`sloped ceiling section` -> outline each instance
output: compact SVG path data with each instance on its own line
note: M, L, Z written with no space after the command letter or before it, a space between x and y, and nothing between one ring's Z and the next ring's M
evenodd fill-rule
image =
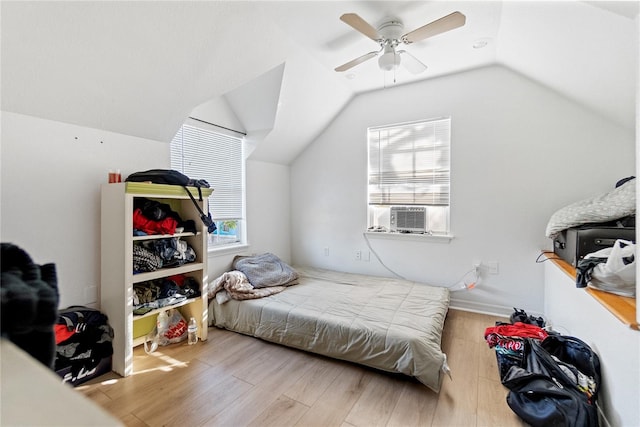
M279 101L284 69L284 64L282 64L260 76L239 88L226 94L225 97L232 109L234 110L248 132L272 129L274 125Z
M556 2L503 2L497 60L504 64L598 112L616 123L630 129L635 128L635 93L638 62L638 2L571 2L560 1ZM636 16L635 20L629 16Z
M435 77L498 62L557 91L633 131L635 127L635 99L638 62L638 2L559 1L392 1L117 1L0 1L1 17L2 110L150 139L168 142L187 117L210 102L224 102L229 114L226 118L242 124L254 146L252 158L288 165L358 93ZM405 47L429 67L423 74L411 75L401 67L395 72L381 72L374 58L342 74L333 68L380 46L338 19L346 12L356 13L376 28L390 19L402 21L407 32L455 11L461 11L467 18L464 26ZM473 48L478 40L486 41L484 49Z
M229 129L232 135L238 136L239 134L246 133L246 130L243 124L232 109L224 96L219 96L208 101L198 106L191 112L190 117L212 124L219 129Z
M242 85L285 61L288 43L279 29L248 2L2 2L2 109L24 114L162 141L169 141L181 123L196 106Z
M303 49L293 43L289 48L291 53L285 65L277 113L274 127L257 146L252 155L253 159L277 163L289 164L320 133L351 99L353 92L346 87L334 72L329 72Z
M190 117L200 121L214 125L214 129L238 137L244 134L247 145L246 156L252 156L255 149L274 128L276 115L278 109L284 69L284 64L282 64L242 86L226 94L211 100L197 107L191 112ZM196 122L195 125L203 125Z

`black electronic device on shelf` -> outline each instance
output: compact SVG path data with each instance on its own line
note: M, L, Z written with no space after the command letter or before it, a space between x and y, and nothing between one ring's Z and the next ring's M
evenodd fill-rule
M554 253L561 258L576 268L579 261L589 254L614 245L615 241L619 239L636 242L635 231L635 227L625 227L594 225L585 225L580 227L570 228L562 231L553 241Z

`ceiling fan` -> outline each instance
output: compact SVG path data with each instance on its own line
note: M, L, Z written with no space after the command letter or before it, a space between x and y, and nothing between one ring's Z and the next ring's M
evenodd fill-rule
M395 49L401 44L409 44L464 26L466 19L465 15L456 11L403 35L404 25L398 20L391 20L384 23L376 29L358 15L354 13L347 13L340 16L341 20L380 45L380 50L367 53L335 68L336 72L343 72L379 55L378 63L381 69L388 71L397 68L403 59L402 63L408 71L414 74L418 74L426 70L427 66L408 52Z

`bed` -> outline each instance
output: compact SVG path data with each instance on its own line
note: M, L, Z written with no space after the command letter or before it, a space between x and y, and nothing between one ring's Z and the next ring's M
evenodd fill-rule
M443 373L447 371L446 357L441 348L441 337L449 302L449 289L404 280L369 276L303 267L295 267L298 277L297 284L272 295L248 300L228 300L221 304L213 297L209 304L209 321L211 325L287 346L372 367L384 371L404 374L413 377L434 391L439 391Z

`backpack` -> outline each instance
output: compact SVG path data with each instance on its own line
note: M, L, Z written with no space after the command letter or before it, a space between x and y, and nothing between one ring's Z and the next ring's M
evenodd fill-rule
M170 185L191 186L199 188L210 188L209 183L205 180L197 180L191 179L187 176L176 170L158 169L152 169L146 171L136 172L128 176L125 181L134 182L145 182L149 181L153 183L160 184Z
M521 418L533 427L563 426L570 427L598 427L598 419L596 403L600 382L600 364L598 356L587 344L575 337L556 335L551 335L541 342L527 338L526 362L524 368L517 366L511 367L501 382L510 390L506 399L510 408Z
M152 169L146 171L136 172L128 176L125 180L127 182L149 182L157 184L174 185L178 185L183 187L200 214L201 221L207 226L208 233L214 233L217 228L211 216L210 212L206 214L204 213L186 186L197 187L199 195L199 201L203 201L201 188L210 188L209 183L204 179L197 180L191 179L187 176L176 170L158 169Z

